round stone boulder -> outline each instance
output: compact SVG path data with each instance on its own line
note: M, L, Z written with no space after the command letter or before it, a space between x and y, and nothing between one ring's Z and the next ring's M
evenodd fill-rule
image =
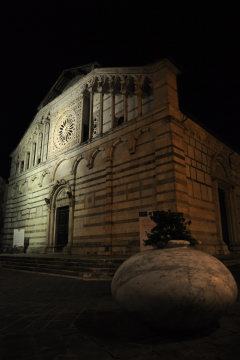
M125 261L117 270L112 280L111 287L112 294L121 307L135 315L141 320L157 328L171 330L185 329L186 330L204 328L214 325L219 318L223 315L236 300L238 291L236 283L232 275L225 265L214 257L201 251L181 247L179 248L169 248L143 251L136 254Z

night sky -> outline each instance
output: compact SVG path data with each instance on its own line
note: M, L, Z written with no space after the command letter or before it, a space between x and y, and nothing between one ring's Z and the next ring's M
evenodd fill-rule
M1 176L7 179L9 175L9 155L17 145L36 113L39 104L64 69L83 65L97 60L102 66L112 66L145 65L166 57L172 59L182 72L178 79L181 110L193 119L203 124L236 150L240 151L239 131L240 127L240 109L239 105L240 93L240 68L238 10L218 5L216 9L198 7L195 1L193 9L188 6L188 13L182 8L175 8L174 2L163 8L160 1L147 1L143 4L133 1L126 2L104 1L68 1L62 6L59 1L49 1L46 3L36 1L30 5L24 2L10 3L1 11L1 80L2 86L1 113L2 138L0 143L2 157Z

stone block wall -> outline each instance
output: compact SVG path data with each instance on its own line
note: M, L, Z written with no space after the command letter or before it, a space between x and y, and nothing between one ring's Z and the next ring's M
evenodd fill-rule
M6 251L11 251L13 239L13 229L24 228L25 232L25 236L29 241L29 250L35 252L44 252L46 245L47 219L48 213L44 199L49 196L49 185L41 186L40 182L42 173L36 170L35 175L28 173L21 177L18 182L14 182L10 181L8 187L9 189L7 201L3 232L3 239L0 247Z
M239 204L237 200L239 196L239 181L240 169L236 165L239 161L240 157L235 152L235 166L230 156L234 154L233 150L195 123L189 119L184 124L184 129L183 142L185 153L186 174L188 198L188 214L192 221L192 234L203 244L199 247L211 253L226 253L230 250L239 248L240 242L239 225L240 221ZM218 192L218 187L224 188L226 193L227 219L230 242L229 246L224 242L221 227Z
M29 239L28 252L56 252L56 235L57 209L66 206L69 210L67 245L63 248L63 252L82 255L92 254L107 255L129 255L139 251L139 211L170 210L183 212L187 220L192 219L191 231L193 235L201 244L197 247L211 253L226 253L230 250L240 250L239 226L240 218L240 156L231 149L190 119L186 119L179 109L176 77L177 71L175 67L165 60L151 67L136 69L124 69L120 84L125 84L128 77L132 81L130 89L134 88L134 80L143 85L146 77L151 83L151 91L144 92L139 86L135 92L114 94L108 88L107 76L113 76L114 70L99 69L76 82L58 97L41 109L15 151L12 155L13 160L8 189L8 195L1 247L7 251L12 248L13 230L17 228L25 228L25 237ZM223 189L226 195L227 217L230 244L225 243L222 232L218 188ZM92 96L91 86L96 82L88 82L97 75L106 80L106 93L97 92ZM91 118L92 112L93 137L83 139L83 125L87 125L87 117ZM38 161L28 152L33 150L33 144L37 149ZM111 78L115 81L123 70L116 69L116 76ZM86 86L89 86L89 94L86 102ZM18 167L24 161L23 170ZM69 139L65 136L70 128ZM86 106L93 106L91 111Z

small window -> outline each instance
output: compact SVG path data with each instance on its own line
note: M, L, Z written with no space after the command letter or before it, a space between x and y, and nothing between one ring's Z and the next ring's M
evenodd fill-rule
M20 171L23 172L24 168L24 160L23 162L22 160L21 165Z

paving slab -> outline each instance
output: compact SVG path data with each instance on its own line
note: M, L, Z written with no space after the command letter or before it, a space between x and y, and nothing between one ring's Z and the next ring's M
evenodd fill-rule
M12 359L17 360L39 360L43 359L56 360L65 359L104 360L117 359L156 360L160 359L169 360L183 359L220 360L239 359L240 349L240 307L239 296L237 302L232 308L220 321L215 328L189 334L164 334L148 327L137 319L124 312L111 297L109 281L86 281L58 276L54 276L0 269L0 360ZM235 277L240 289L240 265L229 267Z

